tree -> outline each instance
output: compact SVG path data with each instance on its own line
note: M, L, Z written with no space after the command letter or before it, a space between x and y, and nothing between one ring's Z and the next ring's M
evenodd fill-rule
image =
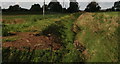
M120 1L118 1L114 3L113 10L118 11L120 11Z
M35 4L31 6L30 10L33 11L42 11L42 10L39 4Z
M77 0L70 0L70 7L66 10L71 13L74 12L78 12L79 10L78 2L75 1Z
M49 11L54 12L62 12L62 7L60 3L56 0L52 0L49 4L48 7Z
M113 7L111 8L106 9L106 11L114 11L114 8Z
M2 11L1 6L0 5L0 15Z
M85 11L89 12L93 12L100 11L101 8L97 2L93 1L92 2L88 4L85 10Z
M10 7L8 9L11 11L20 11L21 9L22 8L18 6L20 5L16 5L12 6L8 6Z
M0 12L1 10L1 5L0 7Z

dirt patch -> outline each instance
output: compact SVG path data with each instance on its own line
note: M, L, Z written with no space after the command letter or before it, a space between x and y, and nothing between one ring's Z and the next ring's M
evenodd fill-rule
M21 37L19 39L12 42L3 42L3 47L14 47L20 49L24 49L29 47L31 50L35 48L38 49L43 49L52 48L53 50L57 50L61 47L60 42L60 41L55 35L45 36L44 35L36 36L37 33L33 32L18 32L14 34L17 34L13 36L9 36L9 37L13 37L17 36ZM7 37L2 37L5 38L9 38Z
M3 19L2 22L6 24L20 24L24 22L26 20L19 18L15 19Z
M18 18L20 19L15 19L12 21L16 24L19 24L24 22L26 20L22 19Z

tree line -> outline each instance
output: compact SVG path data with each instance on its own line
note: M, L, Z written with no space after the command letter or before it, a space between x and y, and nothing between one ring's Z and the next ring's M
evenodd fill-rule
M30 9L21 8L19 5L9 6L9 8L7 9L2 9L3 13L6 12L37 12L42 13L43 11L43 7L44 7L46 12L53 12L66 13L70 13L79 12L80 11L79 8L78 2L75 1L77 0L70 0L69 6L70 4L69 8L65 9L67 8L62 8L62 5L60 4L61 3L56 0L52 0L48 5L46 4L41 7L39 4L36 4L32 5ZM105 10L101 10L101 8L99 4L97 2L93 1L91 2L87 5L87 6L84 11L88 12L92 12L105 11L120 11L120 1L117 1L115 2L113 7L111 8L109 8ZM56 2L53 2L54 1Z

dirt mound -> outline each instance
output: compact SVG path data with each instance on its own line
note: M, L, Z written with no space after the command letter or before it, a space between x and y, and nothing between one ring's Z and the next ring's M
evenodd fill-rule
M51 49L56 50L60 48L61 47L60 42L60 41L55 35L45 36L44 35L38 36L34 35L37 33L33 32L19 32L14 34L17 34L13 36L8 36L11 37L16 37L16 36L20 37L20 38L14 41L10 42L3 42L3 47L14 47L20 49L25 49L30 47L30 49L34 49L34 48L38 49L42 49L53 48ZM5 37L3 38L7 38L9 37Z

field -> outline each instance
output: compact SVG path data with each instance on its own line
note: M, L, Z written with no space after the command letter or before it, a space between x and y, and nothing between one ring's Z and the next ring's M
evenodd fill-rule
M120 22L119 15L118 17L119 12L101 12L91 13L83 12L85 13L80 12L79 13L67 14L48 14L44 17L41 15L3 15L2 26L3 26L2 31L3 36L2 40L3 44L2 42L3 49L2 50L3 58L3 62L57 62L55 63L60 62L115 62L119 61L119 53L118 48L119 50L119 45L120 37L119 39L120 33Z

